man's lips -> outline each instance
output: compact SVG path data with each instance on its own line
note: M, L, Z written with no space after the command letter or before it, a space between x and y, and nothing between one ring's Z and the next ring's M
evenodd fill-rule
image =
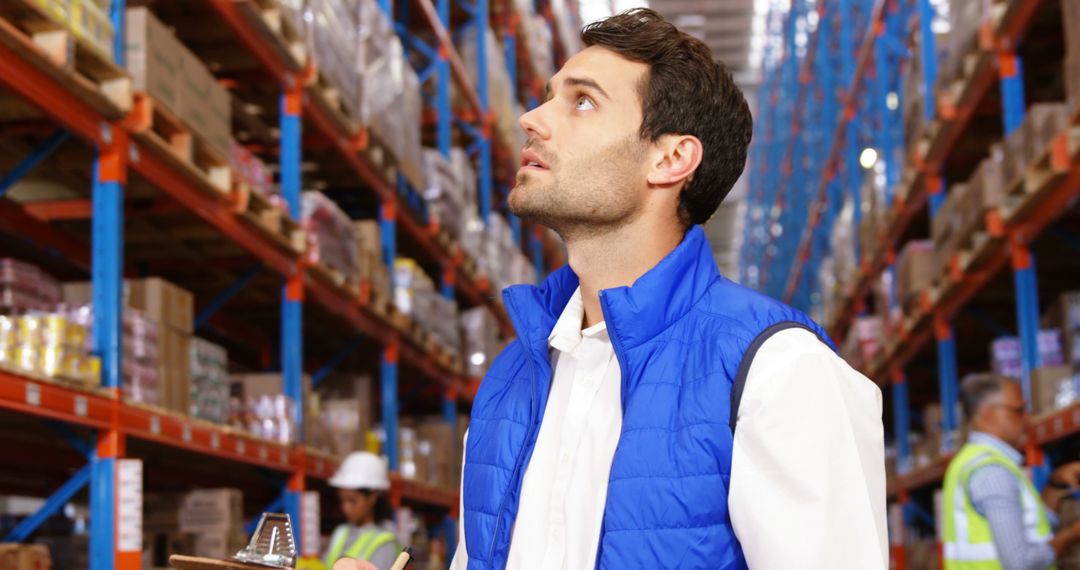
M528 169L547 170L549 165L541 159L538 154L530 150L523 150L520 165L521 169Z

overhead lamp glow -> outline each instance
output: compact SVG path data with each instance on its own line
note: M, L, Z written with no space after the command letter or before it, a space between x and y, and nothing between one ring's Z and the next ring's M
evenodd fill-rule
M899 105L899 95L895 92L888 92L886 99L886 105L889 110L894 111L898 109Z
M860 163L863 168L868 169L872 168L876 163L878 159L878 155L876 150L872 148L865 148L860 156Z

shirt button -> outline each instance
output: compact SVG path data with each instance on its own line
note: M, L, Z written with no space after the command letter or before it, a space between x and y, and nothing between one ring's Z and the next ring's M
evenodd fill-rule
M561 538L561 533L560 529L556 528L555 527L552 531L552 538L555 540L560 540Z
M582 379L586 385L591 385L593 382L593 378L590 376L586 376Z
M563 465L568 465L570 462L570 454L564 452L561 457L560 460Z

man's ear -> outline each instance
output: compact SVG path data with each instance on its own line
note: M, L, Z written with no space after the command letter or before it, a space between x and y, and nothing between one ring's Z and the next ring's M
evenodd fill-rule
M701 162L703 153L702 143L698 138L692 135L665 135L652 144L655 152L650 155L654 157L647 180L649 184L659 186L681 185L690 181Z

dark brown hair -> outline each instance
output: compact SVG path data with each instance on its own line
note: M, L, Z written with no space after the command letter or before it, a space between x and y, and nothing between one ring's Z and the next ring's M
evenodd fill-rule
M705 43L681 31L655 11L645 8L638 8L586 25L580 36L585 45L604 47L632 61L648 64L650 71L642 85L643 117L640 133L642 140L655 141L666 134L693 135L701 141L703 148L702 162L680 194L679 218L687 226L704 223L713 215L743 171L752 134L752 119L745 97L724 65L713 60L711 52Z

